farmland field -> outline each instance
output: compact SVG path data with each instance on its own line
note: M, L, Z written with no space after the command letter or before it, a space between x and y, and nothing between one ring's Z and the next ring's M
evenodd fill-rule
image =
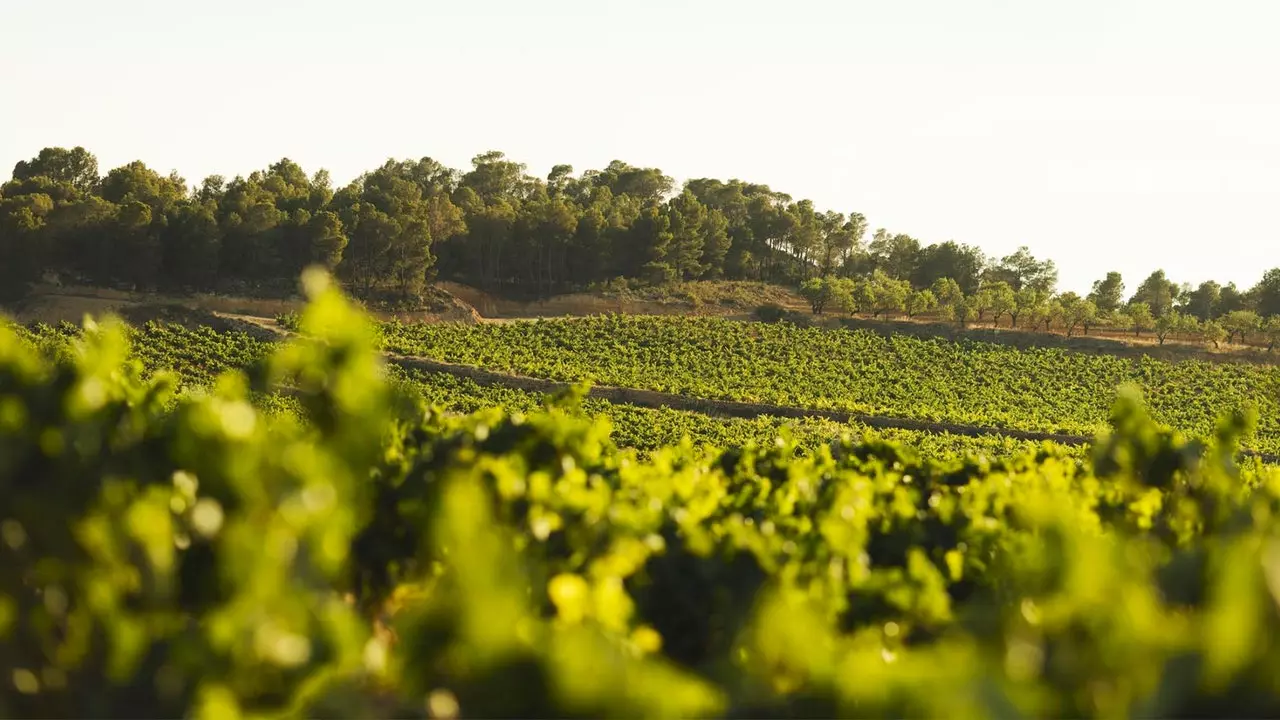
M1280 659L1276 558L1280 471L1236 451L1272 447L1276 375L1259 366L1125 362L1114 358L706 320L617 318L472 327L371 325L332 290L319 290L288 341L182 325L0 328L0 489L7 501L0 547L0 673L15 690L0 694L4 716L109 716L145 707L163 716L464 717L1081 716L1271 715L1280 709L1272 677ZM382 349L558 380L583 380L694 395L1010 427L1103 432L1093 448L865 427L822 419L732 418L531 392L383 362ZM1122 382L1141 386L1149 405L1116 391Z
M1056 349L1020 350L996 344L926 340L904 336L884 337L868 331L834 331L714 319L605 316L595 318L492 325L383 325L383 346L392 351L557 380L591 379L607 385L648 389L694 396L817 408L835 408L876 415L1087 435L1105 428L1117 388L1127 382L1139 387L1155 419L1193 434L1212 434L1222 412L1250 405L1261 414L1257 435L1246 444L1255 450L1280 452L1280 367L1195 361L1173 363L1146 358L1136 360Z
M948 456L967 453L989 456L1007 456L1036 450L1042 444L997 436L973 437L892 428L875 430L857 423L843 423L817 418L783 418L764 416L753 418L724 418L670 409L640 407L587 398L580 407L586 415L609 418L613 439L619 446L645 451L679 443L687 437L695 445L771 444L785 433L801 450L811 450L846 435L858 439L868 434L901 443L927 455ZM144 376L158 370L172 370L182 388L209 387L224 371L250 368L270 355L272 343L238 331L217 331L209 327L188 328L177 324L148 323L128 330L135 358L141 363ZM543 409L548 399L544 394L484 385L442 372L429 372L389 365L390 376L421 395L425 401L449 412L469 413L492 407L526 413ZM68 340L80 336L79 328L65 323L58 326L39 325L22 330L29 340L44 347L66 349ZM272 397L271 408L289 407L288 398ZM1082 449L1057 447L1061 453L1079 455Z

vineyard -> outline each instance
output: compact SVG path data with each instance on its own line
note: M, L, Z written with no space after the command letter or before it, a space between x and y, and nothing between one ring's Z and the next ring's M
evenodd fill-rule
M1280 470L1237 455L1242 443L1265 449L1273 436L1276 375L1270 369L1229 365L1135 363L1100 357L697 320L616 319L471 327L373 326L319 276L307 278L312 300L288 342L174 326L0 327L0 590L0 715L8 717L813 717L1265 716L1280 713ZM555 398L387 365L381 349L541 376L701 395L1102 433L1091 449L892 431L864 439L862 427L819 420L731 419L603 403L571 392Z
M1117 386L1138 385L1155 419L1195 434L1211 434L1223 409L1255 406L1261 418L1256 434L1245 442L1248 448L1270 453L1280 452L1280 367L1193 361L1171 363L1150 358L1130 359L1045 348L1021 350L996 344L884 336L867 331L834 331L781 324L743 323L719 319L605 316L582 319L475 325L382 325L381 334L387 350L555 380L592 380L607 385L647 389L699 397L847 410L868 414L996 427L1090 435L1106 427Z
M1009 456L1036 450L1041 444L993 435L976 437L900 429L874 429L857 423L841 423L819 418L782 418L763 415L753 418L724 418L663 408L651 408L587 399L576 404L583 414L610 422L612 440L620 446L645 451L681 443L686 437L694 445L726 446L753 443L766 445L785 434L801 450L810 451L844 435L857 439L869 435L901 443L927 455L947 456L967 453L995 457ZM177 324L150 323L125 329L144 378L160 370L171 372L180 390L212 386L220 374L230 370L250 370L270 356L273 344L238 331L218 331L206 326L190 329ZM432 372L387 365L388 376L400 389L443 411L464 414L499 406L513 412L529 413L544 409L551 398L544 394L484 385L443 372ZM80 336L80 328L66 323L56 326L39 325L21 329L28 342L55 354L66 352L69 341ZM254 394L253 401L266 409L297 409L288 397L275 393ZM1082 449L1056 448L1059 452L1081 454Z
M968 454L976 456L1007 457L1036 451L1045 444L993 435L975 437L901 429L874 429L855 422L841 423L819 418L782 418L763 415L753 418L726 418L665 408L651 408L583 398L574 404L585 416L607 420L611 428L611 438L618 446L644 451L680 444L687 438L692 444L719 447L750 444L768 445L785 436L800 450L811 452L844 436L854 439L872 437L901 444L924 456L950 457ZM450 411L468 413L499 406L513 412L531 413L544 409L552 398L540 394L502 387L482 386L471 380L446 373L403 370L391 365L393 378L402 379L428 401ZM1084 449L1050 445L1057 452L1066 455L1083 455Z

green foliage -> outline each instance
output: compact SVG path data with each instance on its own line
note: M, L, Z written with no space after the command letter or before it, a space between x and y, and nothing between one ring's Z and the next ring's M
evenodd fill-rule
M166 292L219 291L277 296L294 293L298 273L315 264L335 274L360 299L403 308L421 307L427 284L437 276L519 296L544 296L596 287L620 277L658 286L700 279L726 279L795 287L812 278L839 278L853 297L839 309L882 317L930 313L915 292L932 291L944 318L968 321L1039 315L1031 327L1050 329L1056 318L1040 315L1038 305L1054 295L1059 274L1053 261L1035 258L1025 246L1000 259L988 258L978 248L949 241L926 246L910 235L881 228L864 244L868 223L863 214L831 211L756 183L695 178L680 188L658 168L635 167L619 160L575 176L572 166L556 165L545 180L528 175L526 166L495 150L475 156L468 172L448 168L432 158L389 160L336 191L326 170L308 174L288 157L243 177L210 176L191 189L178 174L163 175L136 160L99 176L96 157L80 148L47 148L15 166L12 180L0 187L0 302L21 299L43 278ZM1250 309L1265 318L1280 312L1280 268L1275 268L1247 292L1209 282L1186 292L1158 270L1140 284L1128 304L1146 303L1154 321L1175 308L1204 320ZM1088 298L1105 318L1119 310L1125 283L1114 271L1095 284Z
M1255 312L1247 310L1235 310L1225 315L1221 320L1221 324L1229 333L1229 340L1233 337L1238 337L1242 343L1246 341L1248 335L1260 329L1262 323L1259 317Z
M1093 301L1099 312L1105 314L1111 314L1120 309L1123 301L1124 285L1120 272L1111 271L1102 279L1094 282L1088 299Z
M790 439L728 448L657 447L642 459L613 445L608 421L579 416L582 389L527 414L491 409L460 418L412 407L380 364L374 329L317 274L305 282L313 302L298 319L301 338L273 349L250 380L233 370L207 391L174 397L175 378L130 359L129 332L108 321L44 346L0 324L0 563L0 715L21 716L543 717L988 716L1268 716L1280 711L1273 677L1280 664L1280 603L1275 595L1280 473L1256 463L1237 465L1234 451L1260 418L1249 411L1227 416L1203 442L1152 422L1133 392L1125 391L1109 412L1110 427L1087 460L1046 447L1000 460L929 457L893 442L840 440L802 454ZM290 387L307 420L266 416L248 403L248 392Z
M931 290L912 291L907 297L904 306L904 310L909 318L931 311L937 306L937 300Z
M91 326L74 344L74 363L50 364L0 328L0 390L6 422L0 432L0 485L6 498L3 601L10 621L0 667L13 684L4 694L4 715L101 716L145 712L167 716L228 706L259 711L286 710L328 673L348 673L359 666L366 630L332 587L346 563L365 473L378 454L381 426L359 421L383 413L387 396L379 390L370 345L332 328L360 324L337 297L319 293L303 324L319 339L278 353L270 362L273 375L342 379L335 389L303 385L328 422L307 431L288 421L269 422L247 402L245 382L229 375L211 392L169 406L173 383L165 374L142 382L136 364L126 363L127 335L118 325Z
M1155 330L1159 343L1163 344L1168 337L1174 334L1191 335L1200 332L1200 324L1193 315L1185 315L1178 311L1174 310L1158 318L1155 323Z
M1179 286L1168 278L1163 270L1156 270L1138 286L1129 304L1146 303L1153 317L1158 318L1172 311L1175 303L1179 298L1181 292Z
M761 322L772 323L779 322L787 317L788 310L780 305L771 303L758 306L753 312L753 317Z
M1256 400L1262 413L1258 435L1249 441L1250 449L1280 452L1280 367L1195 361L1168 362L1148 357L1133 359L1046 348L1016 349L1007 345L880 335L872 332L802 328L789 324L750 324L710 318L612 316L536 322L474 325L383 324L386 347L395 352L557 380L593 379L601 384L669 392L698 397L847 411L914 419L1089 435L1106 426L1115 387L1130 381L1141 386L1148 397L1152 414L1159 420L1194 434L1212 434L1220 410ZM1089 316L1092 302L1077 298L1071 310L1077 327Z
M813 278L805 281L800 288L800 294L809 302L813 313L821 315L827 308L849 309L854 301L848 281L830 276L820 278Z

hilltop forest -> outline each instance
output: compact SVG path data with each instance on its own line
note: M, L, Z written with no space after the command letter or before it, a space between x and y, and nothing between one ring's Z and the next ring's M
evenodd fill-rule
M47 148L15 166L11 180L0 187L0 289L11 300L51 273L66 281L146 290L289 293L303 268L317 264L333 271L356 297L412 305L433 278L456 280L506 294L543 295L590 288L613 282L656 284L699 279L756 280L801 287L816 313L837 309L879 315L941 313L960 322L1008 319L1032 328L1055 323L1069 332L1096 324L1161 334L1198 330L1213 343L1272 327L1265 319L1280 313L1280 268L1268 271L1252 289L1206 282L1196 287L1178 284L1158 269L1128 293L1119 272L1105 273L1087 297L1056 292L1057 274L1053 261L1035 258L1025 247L1003 258L989 258L976 246L950 242L926 245L909 235L870 228L863 214L826 211L764 185L737 180L693 179L680 188L662 170L617 162L578 174L569 165L558 165L542 180L499 152L480 153L465 172L428 158L388 162L336 190L326 170L309 173L290 159L230 180L214 175L191 187L177 172L163 175L138 160L101 174L94 154L78 148Z

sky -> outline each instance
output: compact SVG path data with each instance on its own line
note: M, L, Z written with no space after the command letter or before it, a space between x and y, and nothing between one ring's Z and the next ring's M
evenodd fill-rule
M1108 270L1121 270L1130 291L1156 267L1178 282L1216 281L1252 285L1280 259L1280 2L1272 0L896 0L862 1L652 0L452 0L283 1L63 0L57 4L0 0L0 174L47 146L84 146L96 154L103 171L136 159L196 183L208 174L243 175L287 156L310 170L326 167L340 185L389 159L428 156L462 169L480 152L499 149L542 177L557 162L582 171L616 160L660 168L680 182L695 177L739 178L814 201L818 208L863 213L871 224L931 242L973 243L997 258L1023 245L1059 264L1061 289L1083 292Z

